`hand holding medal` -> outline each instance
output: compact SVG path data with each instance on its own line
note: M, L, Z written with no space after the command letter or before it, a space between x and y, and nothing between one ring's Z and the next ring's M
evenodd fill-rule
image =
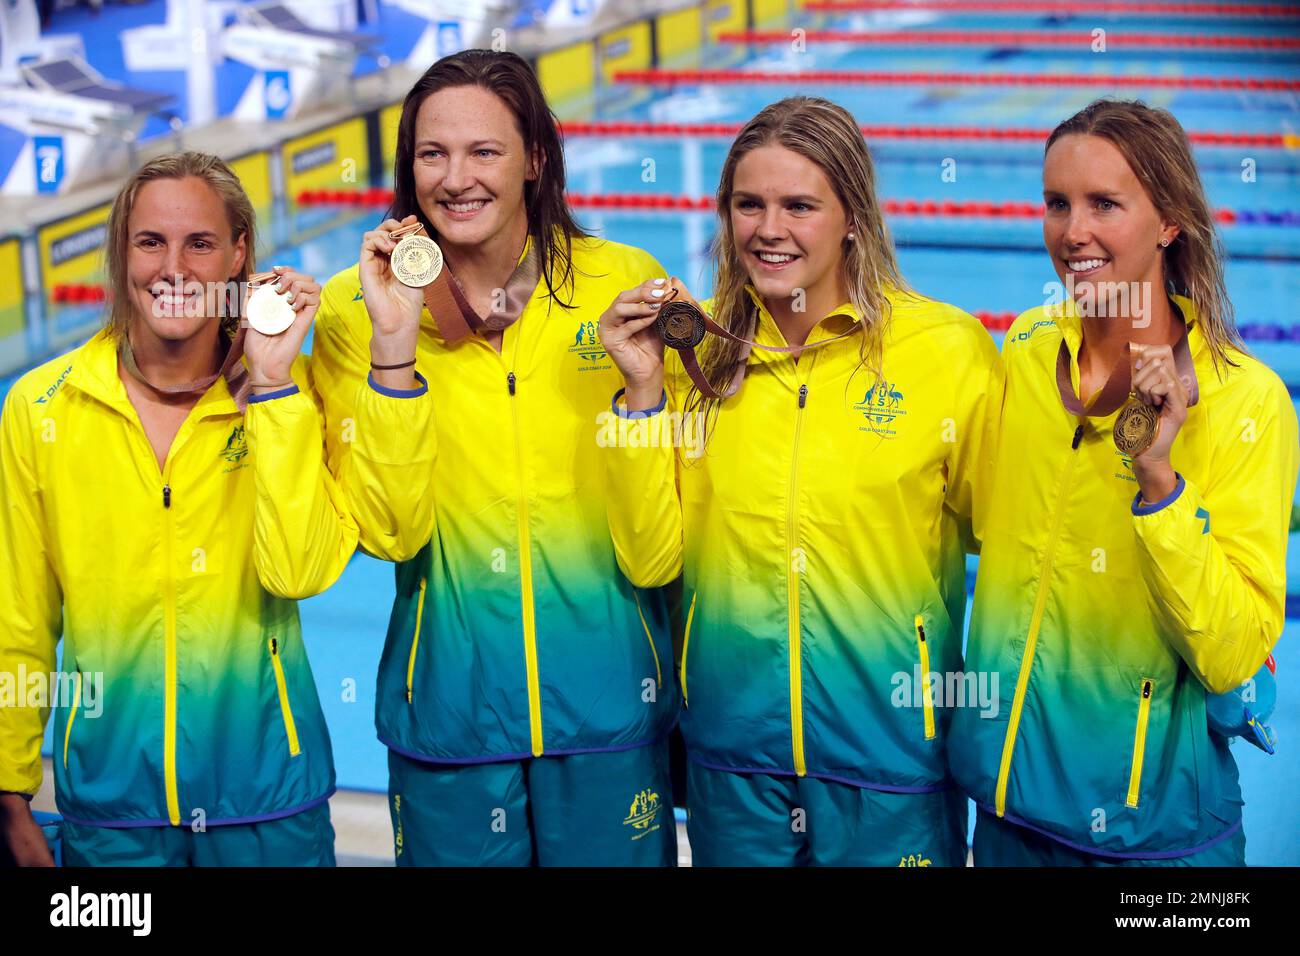
M1131 394L1135 400L1122 411L1115 425L1116 442L1120 449L1121 428L1126 436L1137 439L1137 448L1126 453L1142 458L1144 464L1167 461L1170 449L1187 416L1187 407L1195 401L1192 395L1193 381L1188 375L1179 373L1172 346L1131 345L1130 350L1133 360Z
M420 234L424 227L413 214L401 220L387 219L377 228L364 234L360 256L359 271L365 305L372 322L376 338L386 340L397 335L413 356L423 302L422 287L417 283L426 278L429 283L442 268L442 255L431 239Z
M623 376L627 391L628 408L634 410L653 407L659 400L663 385L664 344L655 328L660 308L671 291L667 279L651 279L617 296L599 320L598 332L602 345Z
M1071 376L1071 357L1066 343L1062 340L1058 352L1056 374L1059 393L1066 411L1081 418L1104 418L1119 411L1111 433L1116 447L1131 458L1140 481L1144 476L1166 478L1172 473L1168 461L1169 451L1187 415L1187 409L1198 402L1199 394L1185 329L1176 344L1159 346L1130 343L1121 354L1111 374L1086 408L1074 391Z
M292 383L290 371L315 316L320 300L320 287L313 278L278 265L273 270L250 276L248 282L249 293L243 310L247 328L242 347L250 368L250 383L256 392L286 387Z

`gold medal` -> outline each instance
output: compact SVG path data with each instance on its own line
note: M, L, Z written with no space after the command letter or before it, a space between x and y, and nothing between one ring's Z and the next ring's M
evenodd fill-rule
M272 336L281 334L291 326L298 316L283 293L276 291L274 284L267 284L278 277L274 272L252 275L247 282L252 292L247 301L245 308L245 316L250 327L263 335Z
M1160 427L1160 411L1154 407L1138 401L1132 401L1121 410L1116 420L1113 431L1113 439L1116 446L1123 454L1136 458L1150 448L1158 435Z
M390 257L390 265L394 274L404 285L414 288L422 288L434 282L441 273L443 266L443 255L437 244L429 237L416 234L412 231L403 236ZM390 235L397 235L396 231Z

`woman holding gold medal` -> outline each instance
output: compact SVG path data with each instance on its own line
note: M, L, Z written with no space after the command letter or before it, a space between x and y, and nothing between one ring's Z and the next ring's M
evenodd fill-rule
M397 865L673 865L677 858L665 742L677 712L666 611L661 593L634 588L619 572L605 522L605 473L596 434L619 375L594 337L598 313L619 288L663 269L643 251L589 237L577 227L565 203L563 157L558 131L531 68L515 54L470 50L441 59L417 82L405 100L399 126L393 216L363 238L360 262L326 284L313 355L314 380L327 408L331 459L357 516L364 549L397 564L397 592L379 670L376 717L379 736L389 749L390 805Z
M1000 706L992 717L963 709L953 722L952 772L979 806L974 845L976 865L1244 864L1240 787L1225 728L1215 720L1221 694L1234 701L1241 734L1268 750L1272 744L1233 690L1253 676L1272 681L1263 665L1283 627L1286 541L1297 474L1297 422L1287 390L1275 374L1247 353L1233 324L1212 217L1185 133L1170 113L1133 102L1098 101L1059 125L1048 140L1043 173L1045 247L1073 299L1021 315L1004 340L1007 394L967 654L969 669L1002 675Z
M875 195L873 165L857 123L847 111L821 98L796 97L768 106L740 131L725 161L717 195L720 227L714 247L715 297L700 310L679 285L652 278L618 296L601 319L601 337L625 377L614 405L626 419L627 440L608 450L610 524L621 564L634 583L653 587L684 573L687 617L680 671L688 758L688 823L693 861L703 865L965 865L967 804L947 773L948 705L944 675L959 675L965 600L964 550L978 546L980 498L1001 399L1001 368L992 339L972 316L905 288ZM672 430L706 429L702 457L647 438L674 414L687 419Z
M327 800L335 787L331 747L300 632L296 600L318 593L335 581L356 549L357 530L325 465L321 416L312 398L300 348L317 308L319 288L311 278L281 267L253 276L254 209L229 166L214 156L188 152L151 159L118 193L109 219L106 259L113 294L109 325L83 346L22 376L9 395L0 426L0 606L0 672L55 677L71 691L0 708L0 838L22 865L53 862L27 803L40 787L42 735L51 705L55 711L54 791L61 814L64 861L72 865L333 865L335 855ZM250 328L240 327L244 283L259 283L246 305Z

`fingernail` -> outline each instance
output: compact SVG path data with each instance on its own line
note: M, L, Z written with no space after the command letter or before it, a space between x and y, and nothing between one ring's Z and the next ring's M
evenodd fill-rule
M663 303L657 302L650 304L650 308L655 309L659 309L662 304Z
M275 292L279 293L283 292L283 287L281 283L277 282L274 287Z
M1143 367L1143 363L1141 360L1137 360L1135 368L1139 370Z
M657 278L653 280L654 284L658 286L663 284L667 281L663 278Z
M661 289L655 289L651 291L651 295L657 297L661 297L664 295L664 291Z
M292 305L295 301L295 297L293 293L290 293L287 297L287 302Z

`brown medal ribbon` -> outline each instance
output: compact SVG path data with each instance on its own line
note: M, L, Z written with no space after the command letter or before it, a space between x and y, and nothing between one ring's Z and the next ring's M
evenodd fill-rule
M671 280L671 291L663 300L654 326L665 345L678 351L686 371L700 393L709 399L726 399L737 391L744 377L750 352L754 348L777 353L798 355L807 350L812 350L855 334L859 331L858 327L815 343L795 346L768 346L737 336L713 320L685 290L677 279ZM737 360L736 368L729 383L722 392L718 392L708 381L699 363L695 350L703 341L708 332L741 344L744 348Z
M1086 407L1075 393L1071 379L1071 361L1068 345L1063 339L1059 347L1056 365L1056 378L1061 401L1066 410L1077 417L1104 418L1112 414L1132 398L1132 348L1126 343L1109 377ZM1133 455L1139 455L1154 442L1159 428L1159 412L1135 400L1121 414L1115 425L1114 438L1120 450ZM1187 327L1184 321L1180 337L1172 348L1177 376L1191 382L1188 390L1188 408L1199 401L1199 389L1189 348ZM1180 310L1173 304L1176 315L1182 318Z
M446 262L434 281L423 287L424 302L441 335L448 344L453 344L473 335L483 336L504 330L517 321L532 296L540 277L540 256L535 243L530 243L526 253L504 285L505 302L502 309L493 311L481 318L470 304ZM421 222L390 231L391 238L400 239L409 235L423 233L426 229Z
M166 386L157 385L149 380L140 369L134 355L128 332L118 337L118 355L124 369L134 378L155 392L165 396L190 395L201 397L219 378L225 378L231 396L240 411L245 412L251 389L248 371L243 364L245 329L241 326L229 342L229 347L220 369L214 374L190 382Z

